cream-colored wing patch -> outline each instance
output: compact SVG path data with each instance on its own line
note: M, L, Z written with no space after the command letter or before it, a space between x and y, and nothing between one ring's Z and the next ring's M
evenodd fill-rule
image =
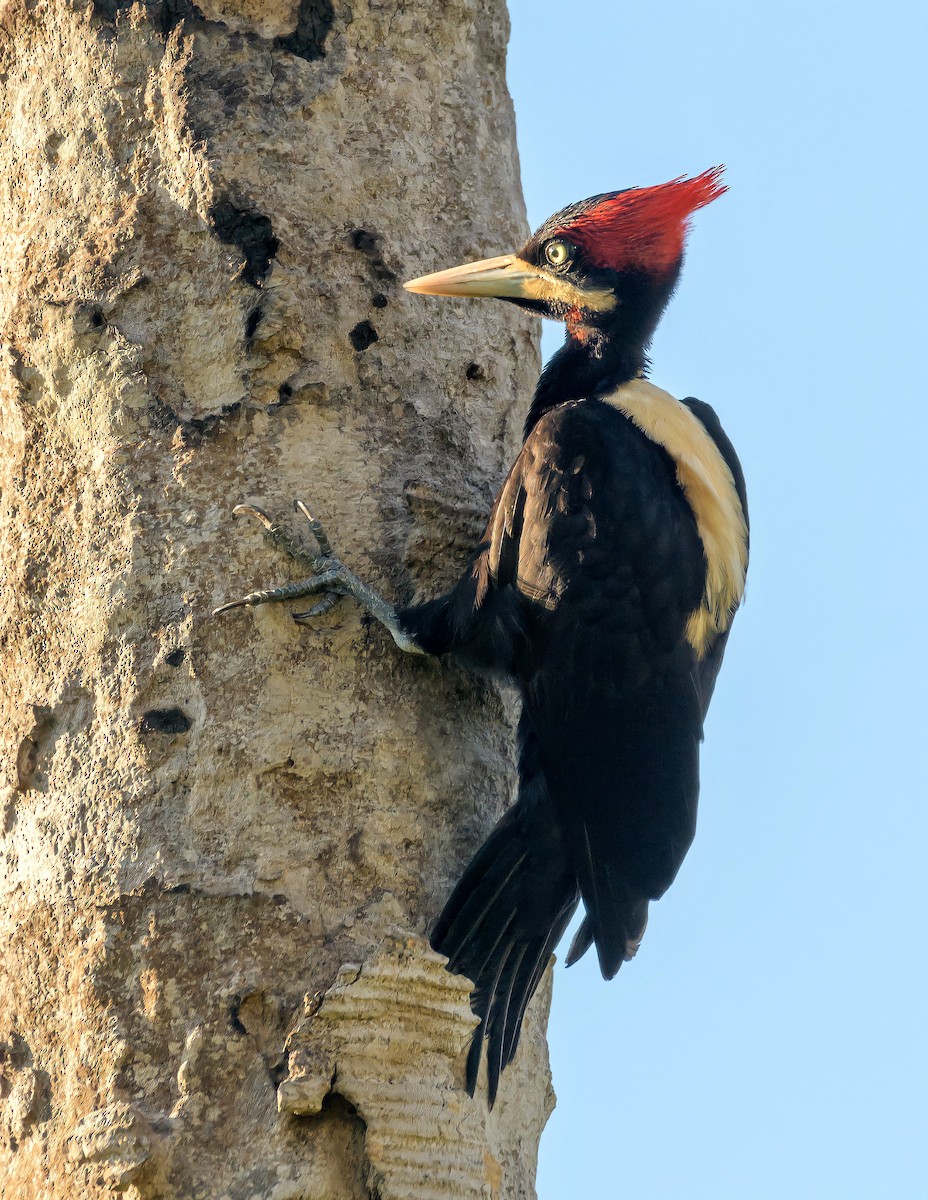
M647 380L638 379L625 384L603 399L627 415L639 429L668 452L676 464L677 478L695 517L707 564L705 589L701 606L689 616L686 632L687 639L701 659L718 635L728 628L734 610L743 596L748 557L746 520L730 468L703 424L688 407Z

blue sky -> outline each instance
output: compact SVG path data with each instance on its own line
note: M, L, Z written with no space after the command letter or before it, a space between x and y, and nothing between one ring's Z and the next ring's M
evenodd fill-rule
M617 0L512 0L509 80L516 107L524 188L532 226L567 203L604 190L657 183L725 161L731 193L697 216L683 280L652 348L656 383L713 403L738 449L748 478L753 536L748 602L739 616L706 732L699 833L675 886L656 906L640 955L609 985L600 980L592 955L569 971L557 966L550 1042L558 1106L542 1141L539 1200L922 1200L928 1196L926 800L926 451L924 342L928 165L924 147L928 8L922 3L622 3ZM544 352L556 349L561 330L548 326Z

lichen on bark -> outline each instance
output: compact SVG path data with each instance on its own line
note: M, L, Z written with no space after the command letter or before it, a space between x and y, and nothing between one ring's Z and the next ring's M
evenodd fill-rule
M334 0L330 5L289 0L9 0L0 7L0 617L3 821L0 831L0 939L0 1197L212 1199L349 1200L389 1191L390 1134L379 1109L375 1150L362 1108L331 1083L317 1114L297 1116L277 1099L291 1072L290 1049L312 1038L305 997L325 996L347 965L431 959L421 938L466 859L507 802L513 774L507 699L452 665L409 661L345 604L306 633L278 609L213 623L209 609L286 569L253 529L232 527L230 507L246 499L282 512L296 495L318 508L346 561L396 598L439 587L460 567L513 449L538 360L532 325L518 312L407 297L400 279L516 245L525 229L504 63L507 22L502 0ZM465 1195L531 1197L536 1143L551 1103L540 999L492 1116L456 1094L487 1142L482 1176ZM423 1137L423 1153L441 1163L442 1139ZM395 1020L416 1025L399 987ZM444 1071L461 1081L453 1037Z

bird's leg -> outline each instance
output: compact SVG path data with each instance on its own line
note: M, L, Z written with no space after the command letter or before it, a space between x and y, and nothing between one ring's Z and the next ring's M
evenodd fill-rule
M295 501L294 508L306 518L318 549L316 553L311 552L292 537L288 530L278 525L260 508L246 504L236 506L232 515L248 515L260 520L270 541L293 559L309 567L312 574L305 579L275 588L252 592L238 600L222 605L213 611L214 617L236 608L298 599L307 596L322 596L308 611L292 614L297 624L307 624L314 618L331 611L343 596L350 596L386 628L401 649L411 653L425 653L400 625L395 608L348 569L335 554L323 526L302 501Z

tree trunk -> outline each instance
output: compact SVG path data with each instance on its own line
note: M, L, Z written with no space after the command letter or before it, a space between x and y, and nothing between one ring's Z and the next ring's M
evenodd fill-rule
M306 631L278 605L210 620L211 607L297 570L230 509L246 499L282 516L297 495L311 502L347 563L394 598L435 592L459 571L511 456L538 362L531 320L509 307L423 299L402 292L402 278L516 247L524 231L511 106L503 80L507 14L496 0L0 0L0 327L3 782L0 1037L0 1193L3 1197L324 1200L532 1196L536 1143L552 1103L539 996L494 1112L462 1091L464 1050L473 1026L466 982L447 973L423 937L457 874L508 801L514 775L507 699L454 666L405 657L347 601Z

